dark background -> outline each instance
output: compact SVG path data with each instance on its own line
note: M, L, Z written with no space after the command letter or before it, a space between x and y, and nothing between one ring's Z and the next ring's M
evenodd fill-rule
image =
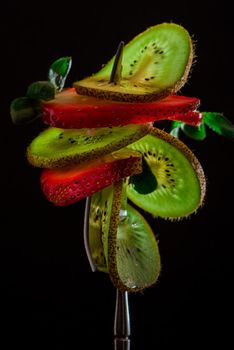
M86 2L42 2L9 1L1 5L1 126L1 266L1 316L4 326L1 330L0 342L7 341L2 348L10 349L14 346L33 349L68 349L101 347L105 349L112 349L112 334L115 293L107 275L91 273L84 251L82 234L83 218L85 201L63 208L57 208L46 201L39 188L39 171L29 166L25 158L25 148L43 126L39 123L23 128L12 126L9 114L9 104L12 99L25 94L28 84L34 81L46 79L49 65L58 57L72 55L73 65L67 85L98 70L114 53L120 40L128 41L149 26L165 21L171 21L183 25L193 36L196 43L196 60L190 80L183 90L184 95L201 97L201 110L222 111L233 123L233 13L226 1L205 3L155 2L134 3L130 4L118 2L106 4ZM208 191L204 207L189 219L178 222L168 222L145 215L158 237L162 261L162 273L157 285L141 293L129 296L132 315L132 349L163 349L169 347L185 347L189 349L194 346L211 348L215 345L225 348L231 338L231 321L233 313L231 287L233 272L232 244L233 200L233 143L209 131L208 139L200 143L183 138L200 160L208 180ZM87 341L83 347L81 341Z

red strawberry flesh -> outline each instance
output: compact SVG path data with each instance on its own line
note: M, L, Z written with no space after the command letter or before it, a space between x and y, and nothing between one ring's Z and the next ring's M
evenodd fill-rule
M122 150L114 152L99 159L94 161L91 161L81 165L71 165L70 167L55 169L43 169L41 176L41 188L48 200L58 206L64 206L72 204L110 185L115 182L117 182L122 178L142 172L142 160L140 152L123 149Z
M201 114L195 111L200 103L199 99L192 97L188 97L176 95L171 95L159 101L152 102L136 103L120 102L100 99L88 96L78 95L73 88L65 90L57 95L55 99L44 103L42 109L44 122L52 126L62 128L91 128L132 124L139 124L166 119L183 121L192 125L199 125L201 120Z

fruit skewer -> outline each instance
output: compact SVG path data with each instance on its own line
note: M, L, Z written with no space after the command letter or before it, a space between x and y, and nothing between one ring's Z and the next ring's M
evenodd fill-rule
M175 118L179 115L185 118L191 124L200 122L201 114L195 110L199 103L198 99L179 96L165 96L172 92L176 92L186 81L193 54L193 46L188 32L180 26L172 24L164 24L150 28L124 47L123 41L119 46L116 55L101 71L91 77L74 84L78 92L85 84L85 90L80 93L95 96L91 97L78 95L72 90L61 91L54 97L51 85L56 79L50 81L46 96L43 83L29 85L27 94L32 100L38 92L43 100L40 104L44 122L50 122L54 125L46 129L32 141L27 150L28 161L35 166L43 168L41 175L41 187L48 200L57 205L69 205L91 195L94 202L89 220L92 227L92 247L97 259L97 268L109 273L113 284L123 291L141 290L151 285L157 280L160 269L160 259L156 240L149 226L138 212L130 206L126 209L129 215L125 222L119 221L119 212L121 208L121 197L130 198L132 202L147 212L165 218L178 218L187 216L196 211L203 202L205 190L205 178L198 160L186 146L165 132L153 128L152 123L146 123L149 119L153 121L163 118ZM126 177L124 195L120 188L116 193L116 186L110 188L109 192L104 189L117 182ZM100 127L100 117L110 126ZM137 120L133 115L138 112L143 119ZM154 74L154 79L144 78L146 74ZM132 153L138 151L140 158ZM102 189L100 196L95 194ZM59 128L60 122L65 128ZM112 126L119 122L121 126ZM151 103L152 97L157 100ZM108 120L104 111L109 114ZM90 128L82 128L88 124ZM133 120L135 124L128 124Z
M38 82L29 87L26 97L13 101L11 108L12 120L18 124L34 120L39 113L45 123L51 126L32 141L27 150L28 161L35 166L43 168L41 175L41 183L42 189L48 200L57 205L70 205L85 197L86 203L84 222L84 245L92 271L108 272L112 282L116 289L116 306L114 327L115 345L116 350L130 349L130 323L128 303L128 292L139 291L152 285L157 281L161 267L157 241L151 229L142 215L127 202L127 197L137 206L147 212L165 219L179 219L195 212L203 204L206 190L206 180L200 163L188 147L176 138L161 130L154 128L152 123L162 119L176 120L174 131L180 129L198 139L204 138L204 119L206 124L221 134L233 135L233 126L216 113L214 122L212 113L202 114L196 110L200 103L199 99L175 95L186 82L193 58L193 44L188 32L179 25L165 23L149 29L135 38L125 47L122 41L119 46L116 55L97 73L74 84L78 95L73 88L63 90L64 82L71 64L68 57L65 61L66 65L62 79L57 70L61 63L57 62L50 71L50 82Z

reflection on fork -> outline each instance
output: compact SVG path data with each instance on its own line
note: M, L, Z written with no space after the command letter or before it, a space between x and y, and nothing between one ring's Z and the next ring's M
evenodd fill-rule
M130 316L129 311L128 296L128 292L122 292L117 289L116 292L116 306L115 310L114 329L114 349L117 350L130 350L130 338L129 340L130 332Z

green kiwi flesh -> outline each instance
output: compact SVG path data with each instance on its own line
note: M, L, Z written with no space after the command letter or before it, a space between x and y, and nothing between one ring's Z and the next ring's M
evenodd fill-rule
M108 272L108 237L111 217L117 226L118 222L118 219L121 207L122 185L122 181L119 182L115 183L92 195L91 200L89 220L89 245L92 259L98 270L104 272Z
M98 72L90 77L74 83L74 86L79 94L89 95L106 99L135 102L139 101L142 102L155 100L177 92L187 81L189 71L191 67L193 56L193 46L191 38L188 32L182 26L172 23L163 23L149 28L145 31L137 36L124 47L122 61L122 76L118 83L109 83L109 81L115 57L114 57Z
M99 201L98 203L93 202L91 208L90 216L89 221L89 246L92 259L92 260L98 271L104 272L108 272L107 268L106 259L104 253L104 249L102 239L102 224L101 226L103 208L100 208L100 205Z
M89 220L89 245L92 259L98 270L104 272L108 272L106 255L107 257L107 251L104 252L104 231L108 230L113 199L113 186L109 186L104 189L92 195L91 200Z
M161 267L159 251L157 242L153 232L149 225L140 213L135 209L131 205L127 204L126 209L126 215L120 216L117 231L111 220L110 226L108 243L109 265L109 271L111 279L116 288L122 291L136 292L137 291L142 290L155 284L159 276Z
M156 178L157 186L155 190L148 194L142 194L136 191L133 184L129 183L127 190L128 197L133 203L154 216L158 216L164 218L176 219L188 216L197 210L203 202L206 190L206 182L203 170L198 160L189 148L181 141L169 134L161 130L154 128L150 133L140 140L128 146L130 148L141 152Z
M109 128L77 129L63 129L51 127L45 130L32 141L27 150L27 158L30 163L35 166L45 168L52 168L65 166L69 164L80 164L85 161L94 160L104 155L122 148L147 134L152 126L148 123L144 124L123 126Z

